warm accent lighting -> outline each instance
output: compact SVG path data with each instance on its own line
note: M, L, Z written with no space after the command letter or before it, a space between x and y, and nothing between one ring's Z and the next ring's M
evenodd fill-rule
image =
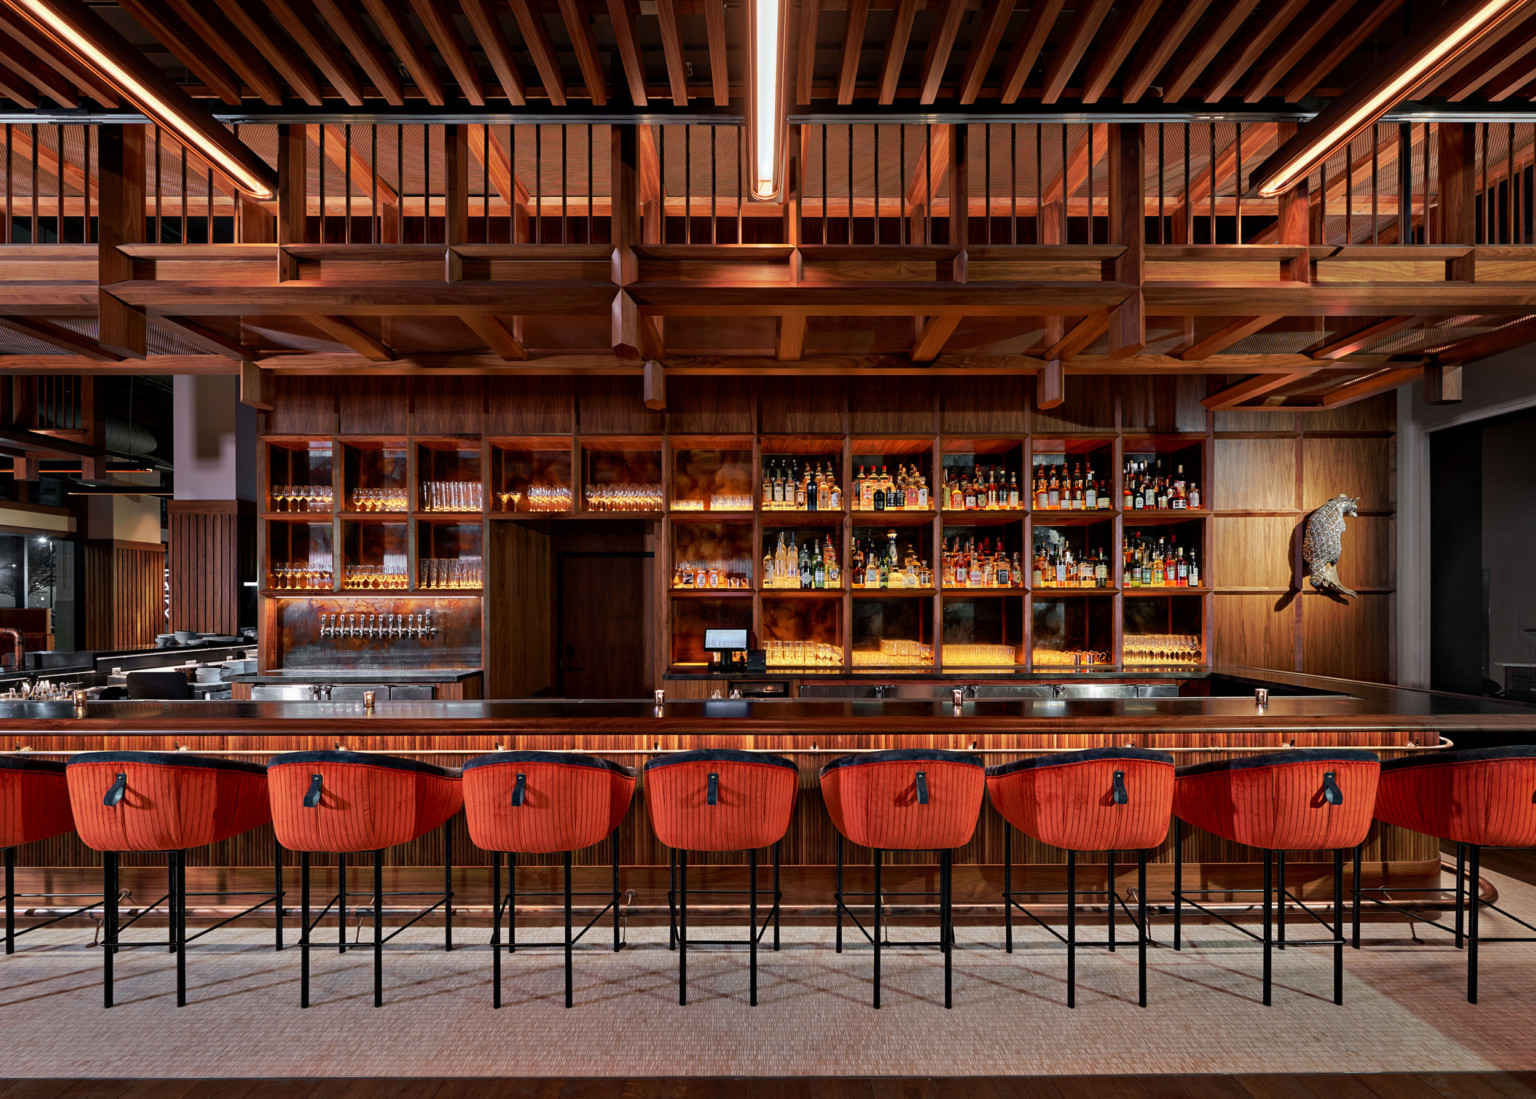
M1436 20L1412 36L1363 75L1360 80L1311 121L1307 123L1256 170L1250 183L1261 197L1274 197L1294 187L1316 164L1378 120L1386 111L1413 93L1419 85L1491 30L1506 16L1525 5L1528 0L1476 0L1448 5Z
M80 0L5 0L53 40L99 73L147 116L171 132L229 178L240 189L261 200L276 197L276 174L258 157L203 111L193 100L141 58L133 48Z
M751 192L753 198L760 201L772 201L778 198L781 186L784 123L785 49L787 4L782 0L751 0L749 24L751 68L749 114L749 162L752 169Z

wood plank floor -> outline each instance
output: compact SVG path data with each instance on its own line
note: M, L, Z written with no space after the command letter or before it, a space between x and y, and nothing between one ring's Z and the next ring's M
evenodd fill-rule
M365 1099L646 1099L1026 1099L1350 1099L1536 1099L1536 1073L1413 1074L1260 1076L1206 1075L987 1078L971 1077L850 1079L690 1078L523 1080L403 1079L137 1080L27 1080L0 1082L0 1099Z

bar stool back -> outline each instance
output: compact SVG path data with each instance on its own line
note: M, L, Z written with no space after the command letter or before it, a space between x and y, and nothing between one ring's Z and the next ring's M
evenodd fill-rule
M274 906L277 950L282 948L282 890L279 852L274 850L275 888L244 911L188 937L186 930L186 897L252 894L186 892L186 851L228 839L267 823L271 819L264 764L170 752L109 751L76 754L67 761L66 774L73 816L81 839L89 847L103 853L105 917L103 923L104 1005L113 1006L113 956L123 946L166 945L176 954L177 1006L186 1003L186 944L268 904ZM124 852L161 852L168 852L168 889L166 897L143 909L120 928L118 924L119 855ZM168 902L169 942L121 944L118 934L164 901Z
M4 924L5 954L14 953L17 936L86 911L90 906L34 924L20 932L15 929L17 899L51 896L56 894L17 894L15 884L16 847L72 831L74 826L63 762L17 755L0 757L0 846L4 852L5 917Z
M1125 903L1115 888L1115 851L1134 850L1138 853L1137 925L1139 1004L1146 1006L1146 950L1148 939L1146 904L1146 853L1167 838L1174 786L1173 756L1136 747L1106 747L1028 757L987 769L987 792L1004 820L1004 904L1005 950L1013 952L1012 915L1015 907L1059 939L1061 935L1012 898L1012 826L1040 841L1067 851L1067 897L1068 1007L1075 1007L1076 946L1105 944L1111 952L1116 948L1116 907ZM1102 944L1079 944L1076 937L1076 860L1078 852L1107 851L1107 941Z
M463 790L468 830L475 845L492 853L493 929L491 940L493 964L493 1007L501 1007L501 932L503 912L507 915L509 953L516 950L517 854L560 853L564 856L564 900L565 1004L570 1007L573 1001L572 946L604 915L612 911L614 951L621 949L617 830L631 804L637 772L612 761L584 754L543 751L503 751L471 759L463 767ZM612 883L610 892L572 892L572 852L600 843L605 837L612 841ZM574 896L608 896L608 903L573 939L572 934L572 900ZM506 854L509 892L504 895L501 885L502 852Z
M645 767L646 804L657 839L671 849L672 882L669 891L672 945L677 949L679 962L679 1004L687 1003L687 951L691 941L687 930L688 852L748 851L749 882L749 1004L757 1004L757 947L770 922L774 928L773 949L779 950L780 879L781 857L779 843L788 828L799 786L798 766L786 757L734 749L704 749L666 754L652 759ZM773 848L773 898L770 912L760 927L757 918L758 850L767 846ZM698 890L721 895L743 891ZM733 945L717 941L709 945Z
M838 836L836 880L836 950L842 950L842 918L846 914L874 947L873 1006L879 1009L881 991L882 897L881 877L883 850L937 850L940 854L940 949L944 958L945 1007L952 1007L952 849L967 844L975 830L985 786L985 773L980 757L968 753L933 749L898 749L839 757L822 768L820 775L823 796ZM867 930L845 903L843 884L843 838L872 849L874 877L872 931Z
M414 759L339 750L292 752L273 757L268 766L271 811L278 840L284 848L300 852L301 906L301 1008L309 1005L309 952L311 931L334 905L338 910L338 952L345 952L347 907L346 872L348 854L373 852L374 1004L383 1005L382 945L438 908L444 909L444 950L452 950L452 820L462 805L462 784L459 771ZM384 891L382 860L385 849L420 838L441 827L443 832L444 882L440 899L385 937L383 933L383 899L387 896L438 896L420 891ZM310 923L310 854L327 853L337 856L338 893Z
M1490 937L1479 935L1479 910L1488 907L1533 932L1536 927L1482 897L1479 887L1481 854L1485 847L1529 848L1536 845L1536 744L1415 754L1384 762L1374 813L1376 819L1457 844L1455 925L1453 929L1391 904L1380 897L1389 891L1360 887L1360 851L1355 852L1352 945L1360 947L1360 905L1362 898L1453 933L1457 950L1466 942L1468 959L1467 1002L1477 1003L1478 949L1479 942L1530 942L1532 937ZM1409 890L1392 887L1390 893L1444 892L1440 890Z
M1334 947L1334 1003L1342 1004L1343 944L1343 849L1358 847L1370 828L1380 770L1379 758L1372 752L1352 749L1300 749L1242 758L1217 760L1177 769L1174 799L1175 830L1174 949L1182 949L1182 907L1190 895L1203 896L1218 890L1186 890L1182 883L1182 842L1185 822L1226 839L1263 849L1263 933L1261 937L1210 911L1194 900L1187 903L1263 944L1263 1003L1270 1005L1275 896L1279 897L1279 943L1285 948L1285 901L1289 899L1310 916L1324 922L1286 888L1284 854L1288 850L1332 849L1334 866L1333 936L1328 939L1293 941L1288 945L1330 945ZM1278 888L1273 876L1277 853L1280 859Z

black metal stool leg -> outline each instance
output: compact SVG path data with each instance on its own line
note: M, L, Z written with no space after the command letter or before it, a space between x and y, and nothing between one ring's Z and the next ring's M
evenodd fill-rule
M493 977L493 1008L499 1008L501 1004L501 946L500 941L503 895L501 885L502 856L500 852L493 852L492 863L492 879L491 883L493 924L491 940Z
M186 917L185 850L171 852L175 865L175 899L172 941L176 956L176 987L177 1007L186 1005Z
M1458 950L1463 949L1464 939L1466 845L1458 841L1456 845L1456 902L1455 925L1455 945Z
M781 840L773 845L773 876L772 880L773 894L772 922L773 926L773 951L780 951L781 883Z
M1116 905L1117 899L1115 865L1115 851L1107 851L1107 881L1106 894L1108 903L1107 912L1108 952L1116 952Z
M376 1007L382 1006L382 958L383 934L382 930L383 886L383 849L374 851L373 864L373 923L374 1003Z
M348 904L347 899L347 855L341 852L337 857L338 891L338 926L339 930L338 953L346 953L346 929Z
M5 919L5 954L14 954L15 922L15 847L6 847L4 853Z
M103 956L104 960L103 983L104 1007L110 1008L113 1004L114 957L117 949L118 929L119 862L117 852L104 852L103 857L103 883L104 905L103 932Z
M564 951L565 973L565 1007L570 1008L573 1003L572 938L572 853L568 851L564 853Z
M1273 852L1266 849L1263 853L1263 889L1264 893L1263 912L1263 1002L1268 1007L1271 1003L1272 950L1273 938Z
M1343 998L1343 849L1334 849L1334 944L1333 948L1334 988L1334 1004L1342 1004Z
M1467 940L1468 966L1468 1003L1477 1003L1478 959L1480 892L1480 845L1471 843L1469 855L1469 878L1468 882L1469 900Z
M445 951L451 951L453 947L453 895L452 882L453 860L453 819L449 818L443 826L444 872L444 919Z
M668 897L669 919L669 950L675 950L677 946L677 918L676 897L678 884L677 879L677 853L675 849L669 849L669 884Z
M877 1010L880 1006L881 978L882 901L881 892L881 874L882 854L880 849L873 849L874 884L873 905L873 935L874 955L873 978L873 1005Z
M1012 872L1011 839L1012 827L1005 819L1003 823L1004 839L1004 886L1003 890L1004 910L1005 952L1012 954L1013 948L1013 932L1011 895L1012 891Z
M1352 891L1351 930L1352 948L1359 949L1361 929L1361 903L1362 845L1356 845L1352 857Z
M679 915L677 934L679 961L679 1005L686 1005L687 979L686 965L687 957L687 850L679 850L677 854L679 881L678 905Z
M757 887L758 851L754 849L749 852L749 926L748 930L749 948L749 1004L756 1007L757 1001Z
M285 894L283 876L283 857L281 845L274 836L273 848L274 866L274 897L275 950L281 951L284 946L284 902Z
M1176 951L1182 950L1182 871L1183 821L1176 817L1173 822L1174 838L1174 872L1173 877L1174 927L1173 946Z
M844 882L843 867L843 841L840 832L835 838L835 953L841 953L843 948L842 922L843 908L843 886Z
M508 852L507 857L508 880L509 898L507 908L508 934L507 953L515 953L516 947L516 908L517 886L517 857L516 853Z
M300 853L300 890L301 894L300 909L301 920L300 937L301 963L301 1008L309 1007L310 931L310 854L306 851Z
M177 897L176 878L176 868L174 853L167 852L167 914L168 926L171 930L167 943L167 952L174 954L176 950L174 931L176 916Z
M1068 973L1067 1004L1068 1008L1075 1008L1076 942L1076 852L1069 850L1067 854L1067 884L1068 900L1067 927Z
M613 946L614 952L620 952L621 946L620 882L618 828L611 834L612 860L612 894L613 916Z
M1277 908L1276 913L1277 949L1284 951L1286 943L1286 853L1279 850L1276 854L1277 866Z
M1142 849L1138 854L1138 882L1137 886L1138 904L1138 984L1139 1006L1145 1007L1147 1003L1147 977L1146 962L1148 938L1147 927L1146 888L1147 873L1146 850Z
M952 1007L952 928L951 923L952 851L946 849L941 854L941 942L944 964L944 993L946 1010Z

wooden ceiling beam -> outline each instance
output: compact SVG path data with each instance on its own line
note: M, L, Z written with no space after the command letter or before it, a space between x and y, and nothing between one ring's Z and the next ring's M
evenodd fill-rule
M1268 10L1268 16L1254 34L1244 36L1238 49L1229 51L1225 61L1205 91L1204 102L1217 104L1256 65L1263 54L1302 12L1309 0L1282 0L1279 4Z
M713 97L716 107L727 107L730 101L728 48L726 32L724 0L705 0L705 13Z
M1020 34L1011 51L1003 73L1000 101L1006 105L1015 102L1039 58L1042 48L1064 5L1064 0L1042 0L1032 5Z
M58 151L40 143L34 144L31 135L31 126L19 125L9 126L12 156L22 161L32 162L35 158L39 175L42 179L57 178L59 170L59 158ZM67 188L81 193L87 183L82 165L66 159L63 168L63 177ZM0 156L6 148L6 127L0 125ZM96 195L96 178L91 179L91 194Z
M1089 0L1081 5L1064 41L1058 46L1045 73L1041 102L1052 105L1058 101L1092 40L1101 28L1111 9L1114 0Z
M1085 104L1096 103L1100 99L1136 41L1141 39L1159 7L1162 0L1141 0L1124 13L1106 42L1097 51L1087 76L1081 100Z
M89 96L105 107L117 107L120 101L115 89L89 67L80 62L39 32L20 14L0 3L0 29L14 42L48 68L56 71L68 78L80 93Z
M1126 103L1138 102L1173 56L1209 6L1210 0L1189 0L1166 9L1162 18L1144 38L1142 46L1138 51L1125 78L1121 82L1121 100Z
M804 313L792 312L779 317L776 325L775 358L781 361L798 361L803 357L807 325L807 317Z
M887 38L882 63L878 98L881 105L891 105L894 101L917 10L917 0L898 0L890 32Z
M45 319L16 316L0 316L0 328L37 340L66 353L98 361L117 361L117 355L101 347L97 341Z
M27 109L35 109L38 103L31 93L23 89L29 84L39 92L51 98L61 106L73 109L80 105L76 87L61 73L52 67L39 62L7 35L0 33L0 65L15 75L19 80L7 79L4 88L5 94Z
M819 12L820 8L819 0L802 0L799 9L799 34L796 65L796 104L807 107L812 101Z
M1354 9L1356 13L1345 34L1337 38L1323 40L1301 63L1291 74L1283 93L1285 102L1296 102L1306 97L1364 43L1401 4L1404 0L1379 0L1379 2Z
M485 102L484 87L477 68L465 43L459 35L447 11L439 5L438 0L410 0L412 9L447 65L457 84L459 93L473 106L483 106Z
M1071 147L1067 157L1065 171L1052 176L1043 187L1041 205L1045 206L1062 202L1069 183L1085 179L1088 172L1094 169L1108 154L1109 136L1108 123L1095 123L1088 132L1078 139Z
M926 209L931 195L937 197L947 172L950 158L949 151L951 134L949 124L935 124L931 130L931 149L920 150L917 155L917 162L912 171L912 177L906 188L906 204L909 208L920 206ZM930 162L932 175L929 180Z
M672 99L675 106L686 107L689 100L686 76L686 66L674 0L656 0L656 13L659 25Z
M462 9L470 25L475 41L486 55L499 84L503 95L511 105L520 106L526 104L526 86L522 73L500 23L490 8L487 0L460 0Z
M1530 317L1504 326L1487 333L1480 334L1432 349L1432 357L1435 362L1446 364L1468 364L1536 341L1536 317Z
M155 0L118 0L118 5L136 22L147 31L224 103L231 106L238 106L243 102L239 79L191 29L163 5Z
M403 18L403 12L389 0L362 0L365 11L429 105L442 106L446 101L445 90L432 61L414 30ZM335 3L341 0L330 0Z
M1338 359L1366 349L1373 343L1426 323L1426 318L1422 316L1400 316L1385 319L1358 329L1345 336L1339 337L1308 349L1306 353L1317 359Z
M1320 403L1322 408L1331 409L1351 404L1416 381L1424 375L1425 366L1420 365L1386 370L1340 387L1324 394Z
M858 65L864 42L865 29L870 0L850 0L845 15L845 24L840 56L837 101L840 105L852 104L858 71Z
M381 341L358 327L346 317L330 315L307 315L303 318L329 338L344 345L354 352L372 361L391 361L397 357L394 351Z
M1041 357L1047 361L1062 360L1076 355L1084 350L1108 330L1108 311L1098 311L1083 318L1059 340L1045 350Z
M1201 400L1203 406L1214 411L1230 410L1249 401L1311 375L1313 371L1298 371L1287 373L1255 375L1225 388Z
M352 184L362 190L366 196L376 195L381 206L394 206L398 204L398 195L394 187L373 171L372 166L355 144L349 149L344 125L324 124L325 137L324 148L326 160L345 173L350 166ZM316 125L308 127L310 140L319 148L319 135L322 128Z
M249 44L241 41L238 32L219 12L217 8L203 0L167 0L173 10L198 36L202 44L209 48L245 82L265 104L272 106L282 105L284 95L279 78L257 49L249 48Z
M984 6L985 16L981 27L972 42L962 71L959 102L968 106L976 101L1015 7L1014 0L997 0L997 2ZM1158 0L1142 0L1143 3L1156 3Z
M1356 0L1332 0L1328 7L1309 20L1305 26L1292 33L1271 50L1270 54L1259 62L1244 91L1244 103L1256 103L1268 96L1285 76L1322 40L1345 15L1356 7Z
M633 0L607 0L608 11L618 51L633 105L638 107L648 105L648 96L644 69L635 32Z
M1227 7L1218 9L1203 23L1201 33L1188 48L1170 62L1172 67L1163 91L1162 102L1169 105L1180 100L1235 34L1257 5L1258 0L1232 0Z
M222 355L237 362L249 360L255 357L252 350L191 318L183 316L158 315L150 322L168 330L177 338L192 344L203 354ZM148 363L147 357L143 362Z
M469 153L481 167L487 170L492 186L509 208L527 211L531 200L531 194L525 184L515 173L507 150L501 143L494 130L483 125L471 123L467 125L466 139Z
M527 348L514 330L517 326L515 321L511 329L499 317L489 314L466 314L461 318L464 324L496 354L504 361L513 362L525 361L529 357Z
M1441 78L1439 93L1453 102L1460 102L1490 83L1536 50L1536 19L1532 19L1508 35L1490 35L1476 45Z
M364 97L363 89L351 64L311 22L312 8L307 9L296 6L295 0L267 0L266 9L350 106L359 107L363 105ZM219 0L228 15L232 6L238 7L245 0Z
M538 6L533 0L508 0L524 44L540 76L546 95L552 106L567 106L567 89L549 32Z
M1279 124L1272 122L1250 123L1243 128L1240 145L1236 137L1216 155L1215 174L1218 188L1224 182L1232 181L1235 176L1240 152L1244 163L1251 166L1257 163L1258 151L1277 138ZM1208 168L1191 176L1189 189L1175 198L1172 205L1187 207L1191 216L1198 212L1202 203L1207 203L1211 193L1211 174Z
M962 0L942 0L936 26L930 37L924 59L918 97L920 104L929 105L936 101L961 23L967 11L967 4Z
M287 42L280 42L277 29L271 25L261 6L248 4L243 0L214 0L228 21L276 71L294 93L309 106L319 107L323 100L321 89L314 73L302 63Z
M575 0L559 0L559 9L580 68L589 99L596 106L606 106L608 101L607 84L590 20L582 4Z
M402 85L394 62L386 58L366 28L362 24L349 0L313 0L316 10L350 55L373 83L375 90L391 106L404 106L404 95Z
M26 81L18 79L11 75L0 73L0 94L11 100L23 109L32 110L37 108L38 102L32 91L26 87ZM0 39L0 52L9 48L8 44Z
M1491 102L1501 102L1512 97L1520 96L1536 77L1536 69L1528 64L1506 73L1503 79L1493 81L1488 88L1487 97Z
M955 313L930 317L925 320L920 331L914 341L910 356L914 362L932 362L942 351L944 345L964 318L962 314Z
M1215 355L1245 338L1280 320L1284 316L1264 315L1238 318L1205 338L1196 342L1176 356L1185 361L1203 360Z

